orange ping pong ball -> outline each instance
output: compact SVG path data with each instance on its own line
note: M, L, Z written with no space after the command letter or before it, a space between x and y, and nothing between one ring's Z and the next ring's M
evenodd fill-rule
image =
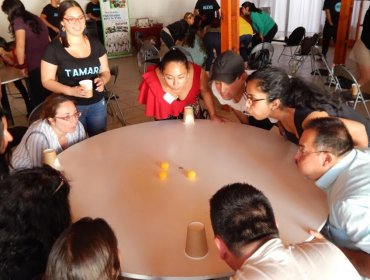
M163 171L162 171L160 172L159 173L159 177L161 180L165 180L166 179L168 175L167 172Z
M167 161L163 161L160 166L162 170L163 169L165 170L169 169L169 163Z
M196 178L196 172L192 170L189 170L187 173L187 178L192 180Z

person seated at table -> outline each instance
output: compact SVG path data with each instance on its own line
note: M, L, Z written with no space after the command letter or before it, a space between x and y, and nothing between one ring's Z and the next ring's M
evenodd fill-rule
M189 27L194 24L194 17L195 17L193 13L187 12L182 19L171 24L163 28L160 32L160 37L162 41L168 49L178 44L184 40L185 36L188 31Z
M70 186L62 174L58 171L46 165L43 167L22 170L10 175L0 182L0 279L33 279L38 275L43 274L45 270L48 256L54 242L64 229L70 225L71 221L70 208L68 199Z
M299 147L295 156L295 161L299 171L307 178L314 181L318 187L327 193L328 199L329 217L321 232L342 250L362 275L370 278L370 153L370 149L355 149L352 138L343 122L336 118L326 117L311 120L305 127L299 142Z
M244 62L241 56L231 51L226 51L217 57L214 63L211 74L211 87L213 94L217 99L221 105L227 105L231 107L234 113L241 123L250 125L269 130L274 126L269 119L257 120L255 118L246 115L246 101L243 96L246 85L247 74L245 70Z
M279 237L279 232L272 207L267 197L259 190L248 184L236 183L224 187L217 191L210 200L210 212L211 222L214 233L214 240L220 256L236 273L231 279L235 280L250 279L301 279L324 280L341 279L345 280L352 279L361 279L356 270L351 263L339 249L331 243L324 239L315 239L309 242L298 243L286 246Z
M16 57L15 48L11 48L4 38L0 37L0 56L4 64L8 66L14 66L18 65L18 61ZM31 106L29 97L28 92L24 85L23 84L22 80L17 80L13 82L15 86L19 91L23 98L25 102L27 114L31 114ZM1 87L2 91L2 94L6 94L6 85L2 83Z
M205 71L199 66L188 61L184 53L177 49L171 49L163 58L158 67L152 67L152 69L143 75L142 83L139 88L140 92L138 98L139 103L147 105L145 111L147 116L152 116L157 120L182 118L182 114L185 106L192 106L194 109L194 114L195 118L203 118L203 111L199 103L199 97L201 96L208 110L209 115L212 120L221 120L217 115L215 109L210 89L208 85L208 77Z
M1 107L0 108L0 116L1 120L0 125L0 181L8 175L9 171L9 153L7 153L8 149L7 150L8 144L9 142L13 141L13 136L9 133L8 128L7 121L5 113Z
M368 137L370 134L370 121L348 106L340 102L339 98L329 93L324 89L312 84L305 82L302 78L296 77L289 78L284 70L274 67L271 67L253 72L247 79L246 96L247 101L246 108L248 113L258 120L268 118L272 118L279 121L282 134L293 143L297 144L305 126L310 120L317 118L331 116L340 118L349 130L356 146L361 147L367 147L369 143Z
M11 160L11 167L14 169L28 168L42 165L42 157L44 149L54 149L57 154L61 152L65 149L85 139L86 137L85 131L83 126L79 121L80 113L77 109L73 101L62 95L57 94L53 94L46 99L43 106L40 119L31 124L21 141L13 153Z
M91 280L112 280L117 279L121 272L117 238L109 225L104 219L98 218L94 219L86 217L79 220L66 229L59 237L54 244L52 248L49 256L45 275L43 280L66 279Z

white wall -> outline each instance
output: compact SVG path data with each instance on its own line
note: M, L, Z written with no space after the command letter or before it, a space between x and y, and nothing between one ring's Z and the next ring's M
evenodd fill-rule
M181 1L177 0L128 0L130 22L134 25L136 18L148 17L158 22L162 22L166 25L182 18L186 12L193 12L196 0L185 0ZM41 13L43 7L51 1L48 0L22 0L27 10L37 15ZM11 40L11 36L8 32L9 23L5 14L0 10L0 36L4 37L7 40ZM77 0L84 9L89 0Z

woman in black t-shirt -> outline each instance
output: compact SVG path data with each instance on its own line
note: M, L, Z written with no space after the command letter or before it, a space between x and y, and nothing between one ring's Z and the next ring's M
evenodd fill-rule
M106 50L98 40L84 35L84 31L86 26L85 14L79 4L73 0L67 0L60 3L58 19L61 31L59 36L51 42L45 52L41 65L42 82L44 87L56 93L60 93L68 96L76 102L78 109L82 114L79 120L84 126L90 137L106 130L107 115L103 93L104 85L110 80L110 74ZM79 85L82 80L93 80L93 90L92 97L90 91Z

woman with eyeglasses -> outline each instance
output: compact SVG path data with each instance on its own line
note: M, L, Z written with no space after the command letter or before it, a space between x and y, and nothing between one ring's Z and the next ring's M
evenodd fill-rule
M1 7L3 12L7 15L9 23L9 31L15 39L15 52L18 62L15 66L28 74L29 80L29 92L31 107L33 108L44 101L44 100L50 93L43 87L41 82L40 65L41 59L47 46L49 43L49 34L46 25L41 21L39 17L27 11L20 0L4 0Z
M43 106L40 120L36 121L29 127L22 140L13 153L11 160L11 169L20 169L41 166L42 164L42 154L45 149L54 149L57 154L61 152L65 149L85 139L86 137L85 131L83 125L79 121L80 113L73 102L63 95L53 94L46 99Z
M80 5L75 0L66 0L60 3L58 18L60 31L60 35L52 41L47 48L41 63L41 73L43 85L52 92L67 96L72 100L76 102L78 110L82 113L80 120L89 136L95 135L105 131L107 122L107 115L103 93L105 84L110 80L110 73L106 50L99 40L85 35L86 31L86 22L85 15ZM93 93L78 84L83 80L93 80Z
M370 121L350 107L341 103L338 97L313 84L309 84L300 78L296 77L289 78L285 71L276 67L271 67L253 72L247 79L246 96L246 111L251 115L258 120L268 118L277 120L282 134L293 143L297 144L306 124L312 119L330 116L340 118L349 131L353 139L355 146L362 147L368 147L369 143L370 127Z

